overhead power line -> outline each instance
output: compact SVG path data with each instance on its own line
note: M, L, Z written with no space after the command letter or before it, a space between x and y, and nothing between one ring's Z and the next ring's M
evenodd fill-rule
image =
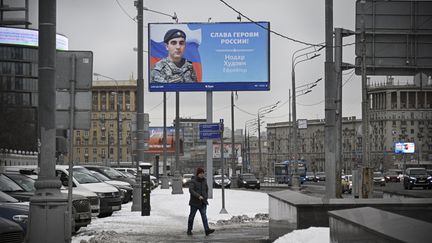
M123 7L118 0L115 0L117 4L123 12L124 14L128 16L128 18L129 18L136 23L137 22L135 18L131 17L131 15L129 15L129 14Z

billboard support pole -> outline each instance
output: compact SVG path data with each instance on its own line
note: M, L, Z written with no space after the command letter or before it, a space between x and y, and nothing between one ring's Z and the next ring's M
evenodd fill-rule
M180 93L178 90L176 93L176 108L175 129L175 168L174 177L172 181L172 194L183 194L181 176L179 170L179 160L180 144L180 140L179 136L180 136L179 132L180 128L179 113Z
M231 165L232 175L236 174L235 173L236 163L235 159L236 161L237 154L235 154L235 144L234 121L234 91L231 91L231 123L232 129L231 133L232 139L232 151L231 149L232 161ZM228 171L228 176L230 176L229 172Z
M167 145L166 122L166 92L163 92L163 175L161 179L162 182L161 189L169 189L169 184L167 174Z
M224 139L223 135L224 131L224 124L222 119L221 119L219 124L220 126L220 133L221 147L220 152L221 150L221 169L222 173L221 177L222 181L221 187L222 193L222 208L220 212L220 214L228 214L227 210L225 208L225 195L224 176L225 175L224 168L225 170L224 165L225 164L224 157Z
M209 139L207 141L206 139L207 157L206 164L207 178L206 178L209 190L208 191L208 198L211 199L213 198L213 177L212 179L213 171L213 140ZM206 122L208 123L212 123L213 121L213 100L212 91L207 91L206 94Z

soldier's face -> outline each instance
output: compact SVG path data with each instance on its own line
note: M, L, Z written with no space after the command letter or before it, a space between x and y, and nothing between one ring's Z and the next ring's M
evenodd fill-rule
M166 46L166 48L168 52L168 56L171 60L176 61L180 60L183 56L185 49L185 39L181 37L177 38L175 38L170 40Z

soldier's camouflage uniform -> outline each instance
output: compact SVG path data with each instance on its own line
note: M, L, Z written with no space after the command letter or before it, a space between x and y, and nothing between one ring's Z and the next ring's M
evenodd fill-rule
M151 72L151 82L164 83L192 83L197 81L196 73L195 72L192 63L183 58L182 60L183 66L179 67L174 63L167 58L164 58L155 64L155 65Z

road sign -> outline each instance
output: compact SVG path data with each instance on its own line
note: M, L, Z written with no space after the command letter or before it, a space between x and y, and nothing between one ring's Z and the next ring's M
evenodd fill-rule
M220 139L221 136L220 127L221 124L217 123L208 123L206 124L200 124L199 127L200 139Z

